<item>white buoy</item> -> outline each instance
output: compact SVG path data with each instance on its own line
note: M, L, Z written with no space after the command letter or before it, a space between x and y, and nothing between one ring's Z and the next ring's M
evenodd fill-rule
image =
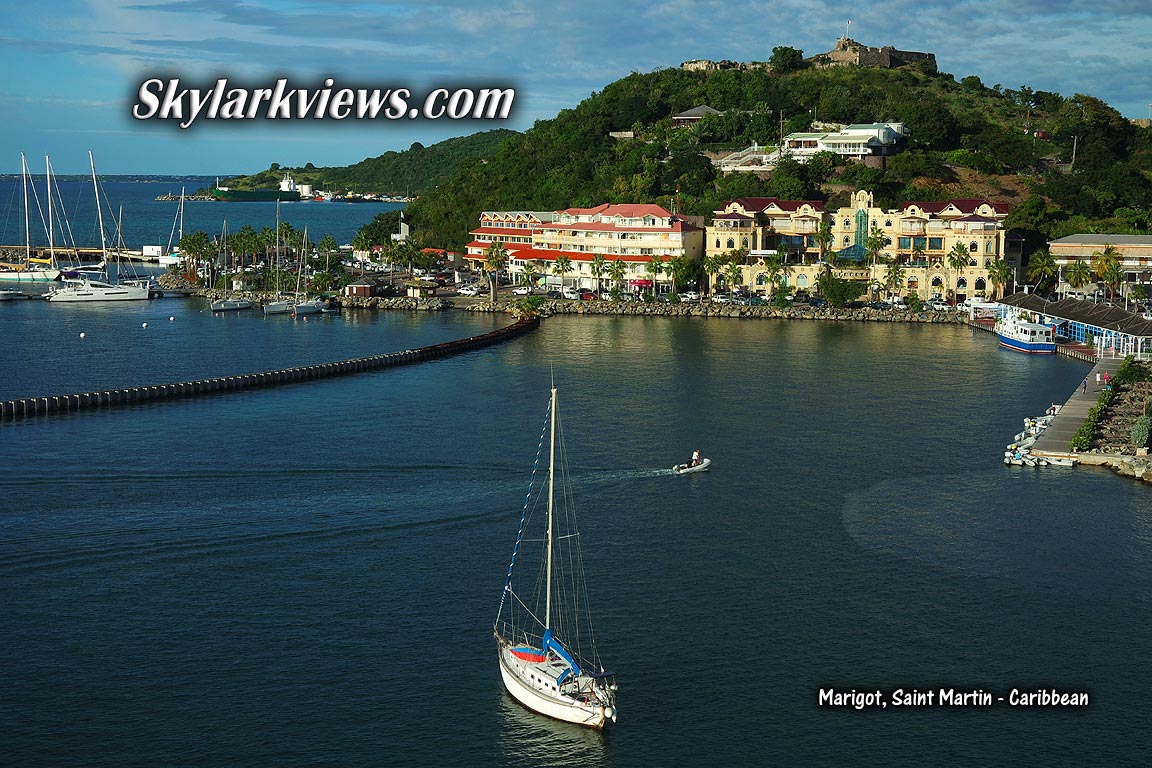
M170 321L174 321L174 316L170 316L169 319Z
M148 326L147 322L143 322L145 323L142 323L142 328L147 328Z
M82 331L79 335L80 338L85 338L86 334L83 332Z

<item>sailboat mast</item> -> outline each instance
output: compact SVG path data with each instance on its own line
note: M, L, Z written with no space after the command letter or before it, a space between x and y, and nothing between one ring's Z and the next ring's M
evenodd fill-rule
M92 178L95 197L98 215L98 224L100 229L102 252L102 258L106 261L107 258L105 232L103 227L102 208L96 174L94 166L93 152L89 151L90 163L92 174Z
M553 563L553 537L555 461L557 398L557 391L554 386L551 390L551 425L549 471L548 527L546 543L547 551L546 600L546 605L544 629L550 629L552 590L551 591Z
M28 200L27 177L27 165L24 153L21 153L22 169L22 185L25 215L25 231L26 253L26 263L30 263L29 259L31 258L30 239L29 206Z
M48 213L48 242L50 259L55 263L54 248L54 232L52 190L50 156L45 155L46 169L46 178Z

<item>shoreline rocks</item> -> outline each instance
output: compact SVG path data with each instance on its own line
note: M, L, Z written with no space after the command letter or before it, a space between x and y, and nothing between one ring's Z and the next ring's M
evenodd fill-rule
M795 319L874 322L951 323L967 324L967 316L959 313L932 311L912 312L908 310L838 309L827 307L793 307L781 308L762 306L752 307L728 304L676 304L596 301L548 300L540 303L537 313L542 316L573 314L580 315L613 315L667 317L714 317ZM466 311L481 312L519 312L518 301L482 301L462 308Z

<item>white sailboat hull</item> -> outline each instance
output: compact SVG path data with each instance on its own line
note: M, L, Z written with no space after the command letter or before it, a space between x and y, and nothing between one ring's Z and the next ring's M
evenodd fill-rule
M297 316L321 313L327 304L318 300L312 300L310 301L304 301L296 304L294 312Z
M597 703L585 704L567 697L558 697L549 695L533 686L519 675L517 670L523 670L523 674L527 674L527 669L533 664L520 661L511 656L505 646L499 650L500 669L505 687L514 698L527 708L558 720L595 728L603 728L607 717L604 708Z
M265 314L290 314L294 309L294 302L290 301L273 301L263 304L263 310Z
M54 302L92 302L138 300L147 300L149 296L149 290L147 286L128 285L114 285L100 281L80 280L82 281L66 281L64 285L52 291L45 296L46 300Z
M225 311L250 309L253 305L252 301L245 299L224 299L214 302L210 305L211 311Z
M60 275L60 271L56 269L47 269L45 270L0 270L0 281L11 282L30 282L34 283L51 282L57 279Z

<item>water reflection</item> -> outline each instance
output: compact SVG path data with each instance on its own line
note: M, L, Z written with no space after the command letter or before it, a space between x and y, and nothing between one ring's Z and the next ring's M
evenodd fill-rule
M518 703L507 692L502 690L498 710L499 734L499 747L503 754L505 765L560 766L614 766L610 733L555 720L530 711Z

